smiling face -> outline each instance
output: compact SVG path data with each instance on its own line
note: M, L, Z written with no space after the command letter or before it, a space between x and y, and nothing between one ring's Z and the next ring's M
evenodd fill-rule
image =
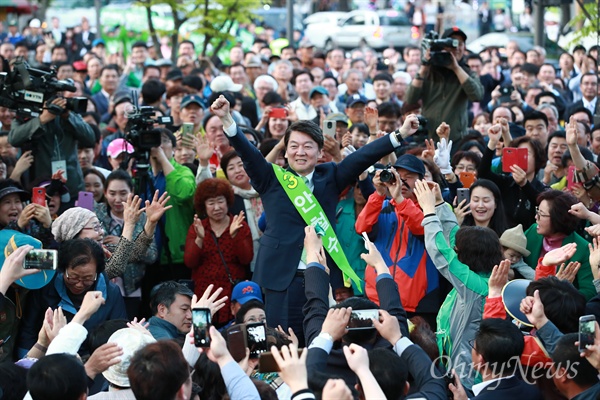
M322 151L318 148L318 144L307 134L297 131L292 131L290 134L286 150L286 157L288 160L290 167L300 175L305 176L313 171L318 159L322 156Z
M558 167L562 167L562 155L566 152L567 148L567 143L565 138L559 137L553 137L550 142L548 146L548 160L553 164Z
M470 207L473 218L478 226L488 226L488 225L494 214L496 207L496 202L493 193L489 190L480 186L473 189L472 188L470 200Z
M125 181L121 180L113 180L107 185L105 196L107 200L109 206L112 212L117 216L123 216L124 207L127 197L131 192L131 190Z
M93 216L82 229L76 238L80 239L84 239L88 238L102 244L104 236L104 231L102 226L100 222L96 216Z
M17 221L23 209L23 204L18 194L14 193L4 196L0 201L0 224L4 226L8 225L8 223L13 221Z
M250 184L250 180L244 168L243 163L240 157L233 157L226 166L226 170L228 179L232 185L245 189L249 189Z
M97 269L95 260L92 260L84 265L80 265L75 268L67 268L63 277L65 285L70 292L76 295L79 295L88 291L93 286L97 279Z
M547 200L543 200L538 206L535 219L537 223L536 232L540 235L544 236L548 236L553 235L554 231L552 227L550 215L551 208L551 204Z
M84 180L85 184L85 190L93 193L94 200L97 202L101 202L104 191L103 183L99 176L93 173L90 173L85 176Z

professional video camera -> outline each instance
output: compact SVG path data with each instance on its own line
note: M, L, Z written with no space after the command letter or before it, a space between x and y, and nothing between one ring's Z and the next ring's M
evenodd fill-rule
M12 71L0 73L0 106L15 110L18 117L36 117L42 112L45 104L50 112L56 115L61 115L64 111L60 106L48 104L58 97L58 93L66 91L75 92L76 88L71 81L61 81L56 78L56 68L48 72L37 69L30 68L25 61L16 61L13 66ZM67 98L66 109L78 113L84 113L87 108L87 98L83 97Z
M429 64L433 66L439 66L444 67L450 65L452 62L452 55L445 50L448 48L458 48L459 42L457 39L448 38L440 39L438 33L434 31L429 31L423 39L422 42L422 49L425 53L429 48L430 54Z
M132 94L133 108L126 114L128 121L125 130L125 140L133 146L135 151L134 154L138 170L147 170L149 166L149 152L152 148L161 146L161 136L159 131L153 127L156 124L168 124L172 123L172 118L167 116L152 118L155 114L155 108L147 106L138 107L137 94L134 90Z

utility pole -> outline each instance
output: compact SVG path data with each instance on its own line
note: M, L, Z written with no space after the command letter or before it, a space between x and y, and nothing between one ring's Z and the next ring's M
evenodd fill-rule
M287 28L286 30L287 34L287 38L290 45L293 45L294 41L293 39L294 29L294 15L293 0L286 0L287 16Z
M545 7L544 0L538 0L535 2L534 9L535 20L534 31L534 44L540 46L544 47L544 13Z

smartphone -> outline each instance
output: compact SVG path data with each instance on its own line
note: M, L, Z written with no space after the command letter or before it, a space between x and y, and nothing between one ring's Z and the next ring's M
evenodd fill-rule
M57 270L57 250L45 249L33 249L27 253L23 265L23 269L34 269L53 270Z
M286 119L287 119L287 111L286 109L281 107L276 107L278 108L272 108L269 114L269 118Z
M458 177L464 188L470 188L473 183L477 180L477 175L473 172L460 172Z
M83 208L87 209L91 211L94 211L94 202L93 193L90 192L80 191L78 195L77 206Z
M195 347L210 347L210 339L209 330L211 323L211 318L210 309L206 308L193 308L192 311L192 319Z
M370 240L366 232L362 232L362 238L363 236L365 250L369 251L369 246Z
M578 348L580 352L586 350L586 345L593 345L595 340L595 326L596 320L594 315L587 315L579 317L579 343Z
M32 203L37 204L38 204L45 207L46 205L46 189L43 187L34 187L32 191Z
M568 190L572 190L576 184L575 179L576 168L574 165L570 165L568 169L567 178L567 188Z
M499 99L500 104L501 103L509 103L513 100L511 100L511 95L515 88L511 85L507 85L500 88L500 91L501 95Z
M527 148L515 148L507 147L503 149L502 158L502 171L509 173L511 172L510 166L516 165L520 167L523 171L527 171L528 159L528 152Z
M192 123L183 123L181 127L182 146L188 148L193 148L194 128L194 124Z
M250 351L250 358L254 359L259 358L259 355L268 351L267 345L266 334L266 327L265 323L253 323L245 325L246 329L246 333L247 345Z
M379 319L379 309L368 309L366 310L353 310L350 317L347 328L349 330L375 329L374 328L372 319Z
M279 372L280 369L271 352L266 352L259 355L259 364L258 368L260 373ZM302 353L302 349L298 349L298 357L300 357Z
M468 205L470 201L470 189L466 188L458 188L457 191L457 206L459 206L463 200L466 200L466 204Z
M331 137L335 138L336 132L336 121L329 120L325 120L324 122L323 120L323 134Z
M245 358L246 354L246 332L244 324L237 324L239 325L234 325L228 328L226 332L227 344L228 349L230 353L236 362L239 362Z

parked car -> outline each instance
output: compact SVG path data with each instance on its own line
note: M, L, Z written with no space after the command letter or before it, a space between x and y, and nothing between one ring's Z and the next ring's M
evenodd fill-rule
M360 10L349 12L344 19L340 20L337 27L330 30L324 30L322 33L325 38L324 43L325 48L330 48L336 46L349 49L353 48L366 46L380 50L391 46L397 48L405 47L409 45L417 44L420 38L419 30L413 26L406 14L400 11L392 10L366 11Z
M526 52L534 47L534 39L533 34L524 32L514 33L510 33L492 32L484 35L467 44L467 49L474 53L478 53L489 47L497 47L501 49L500 52L502 53L509 41L515 41L518 45L521 51ZM560 55L564 51L557 43L546 38L544 47L547 53L546 58L547 61L556 63Z
M304 35L312 44L319 48L324 48L327 37L324 33L338 28L338 23L347 16L347 12L316 12L303 20L305 26Z

